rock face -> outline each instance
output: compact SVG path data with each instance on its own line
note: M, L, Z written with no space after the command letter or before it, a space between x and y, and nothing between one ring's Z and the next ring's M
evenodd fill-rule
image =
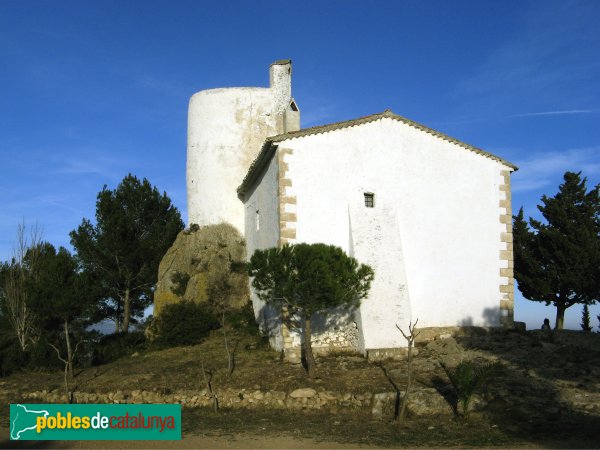
M172 246L163 257L159 266L158 281L154 297L154 315L159 315L166 305L185 300L199 302L217 299L234 308L243 306L249 298L248 278L241 265L245 260L245 241L234 227L225 223L221 224L202 227L193 224L189 229L180 232Z

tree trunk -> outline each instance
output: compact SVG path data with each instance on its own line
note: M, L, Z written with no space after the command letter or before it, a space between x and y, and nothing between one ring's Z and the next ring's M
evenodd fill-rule
M312 349L311 340L311 316L307 315L304 321L304 338L305 352L306 366L307 374L309 378L314 378L315 372L315 361Z
M555 328L555 330L561 330L563 329L564 319L564 315L566 308L565 306L561 304L556 306L557 310Z
M222 316L222 324L221 322L223 332L225 348L228 356L228 376L232 375L234 370L234 366L235 360L234 361L235 347L232 351L230 349L227 336L226 329L225 313L223 311Z
M67 351L67 362L66 364L68 369L68 373L71 378L73 378L73 354L71 346L69 332L68 322L65 318L64 325L64 329Z
M68 404L72 403L72 396L70 391L69 384L68 379L69 381L68 370L68 362L65 363L64 374L64 381L65 397Z
M122 330L125 334L126 333L128 332L130 316L130 291L128 287L125 291L124 303L123 318Z
M401 408L396 421L401 421L404 419L408 402L409 395L412 385L412 344L413 344L412 340L409 340L408 345L407 365L408 371L408 376L406 390L402 400ZM410 325L409 328L410 331Z

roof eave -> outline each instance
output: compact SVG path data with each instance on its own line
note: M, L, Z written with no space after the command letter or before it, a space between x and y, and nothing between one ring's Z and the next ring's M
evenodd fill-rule
M272 157L277 146L274 143L271 138L267 138L258 155L249 168L245 178L237 189L238 198L243 199L245 193L258 177L261 173Z
M312 127L270 137L268 139L273 142L280 142L286 140L312 135L319 134L368 123L385 118L393 119L417 129L452 143L481 155L499 162L516 171L518 167L512 163L480 148L471 145L426 126L397 114L388 109L381 113L371 115L355 119L319 126Z
M385 118L393 119L441 139L445 140L482 156L495 161L517 172L518 167L512 163L480 148L471 145L414 121L394 113L390 109L383 112L351 120L333 123L321 126L317 126L273 136L267 138L257 157L250 167L245 178L237 190L238 195L241 199L247 188L254 182L266 162L270 159L271 155L270 149L276 147L276 143L282 142L286 140L324 133L350 127L361 125L379 120Z

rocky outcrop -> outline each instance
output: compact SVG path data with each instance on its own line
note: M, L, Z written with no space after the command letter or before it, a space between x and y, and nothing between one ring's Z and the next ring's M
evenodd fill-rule
M154 297L154 314L158 315L166 305L184 300L199 302L211 300L225 303L230 308L242 307L248 300L249 294L247 276L242 266L245 259L245 241L233 226L224 223L202 227L194 225L180 233L171 247L164 256L159 266L158 281Z

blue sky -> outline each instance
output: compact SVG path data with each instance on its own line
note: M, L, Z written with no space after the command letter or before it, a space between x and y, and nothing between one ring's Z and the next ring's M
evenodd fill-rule
M291 58L294 63L293 94L301 108L303 128L390 110L508 159L521 168L513 177L513 209L523 206L527 215L539 217L536 207L542 194L554 194L565 170L582 171L592 185L600 182L600 1L326 1L88 1L0 0L0 260L9 259L19 221L41 224L47 241L69 247L68 233L85 218L93 218L96 195L105 183L113 189L128 172L147 179L167 192L186 218L185 171L187 103L193 92L214 87L268 85L268 66L273 60ZM539 327L545 316L554 321L554 309L518 298L515 318L527 321L529 327ZM579 329L580 309L576 306L567 310L567 326ZM600 307L593 307L593 326Z

